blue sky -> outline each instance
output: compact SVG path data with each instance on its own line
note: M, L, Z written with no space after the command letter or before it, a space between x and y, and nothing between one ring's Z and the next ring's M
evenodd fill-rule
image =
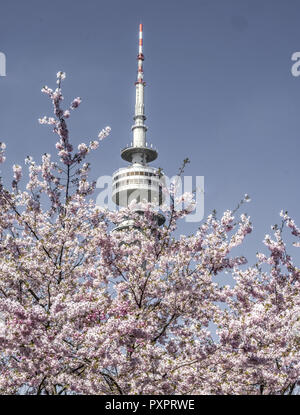
M66 102L79 95L84 100L69 122L72 140L76 144L93 139L104 126L111 125L112 134L90 158L93 178L108 174L125 165L119 155L120 149L130 142L134 102L138 27L141 21L144 25L144 40L147 124L149 128L147 138L159 149L159 159L155 162L170 176L176 173L184 158L189 157L191 161L185 174L205 176L205 215L215 209L220 213L235 206L246 192L253 200L243 208L251 216L255 228L241 252L253 260L266 232L270 233L270 225L279 222L280 209L288 210L300 225L299 157L300 153L300 79L291 75L291 55L300 49L300 0L256 0L142 0L28 1L3 0L1 4L0 25L0 51L5 53L7 58L7 76L0 78L0 139L7 143L7 161L1 170L6 182L9 178L12 163L22 164L28 153L39 160L40 154L54 151L55 138L48 127L38 125L37 118L51 114L52 109L48 100L40 91L43 84L55 88L55 75L58 70L65 70L64 94ZM199 226L182 222L180 232L190 233ZM290 248L291 255L296 255L296 248Z

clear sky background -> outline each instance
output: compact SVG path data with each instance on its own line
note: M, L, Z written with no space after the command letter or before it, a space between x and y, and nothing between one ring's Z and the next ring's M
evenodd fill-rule
M61 1L25 0L2 0L0 8L0 51L7 55L7 76L0 78L0 139L7 143L7 161L1 169L6 181L10 179L12 163L22 164L28 153L38 160L43 152L54 153L55 136L48 127L39 125L37 118L53 113L48 98L40 92L42 86L55 87L56 72L61 69L68 74L64 84L64 94L66 103L78 95L84 100L69 122L72 140L76 145L94 138L103 127L110 124L112 133L90 157L93 178L109 174L126 164L120 158L120 149L130 142L134 104L138 26L141 21L144 25L144 46L148 140L159 149L159 157L155 165L163 167L168 176L175 175L185 156L192 160L185 174L205 176L205 215L216 209L219 214L227 209L233 209L246 192L253 201L244 208L251 217L255 228L241 252L254 262L256 250L263 249L262 240L265 233L271 233L270 226L280 221L279 214L281 209L287 210L300 225L299 155L300 145L300 79L291 75L291 55L300 49L300 0L109 0ZM182 222L180 232L191 233L199 224ZM291 255L296 255L297 248L290 248Z

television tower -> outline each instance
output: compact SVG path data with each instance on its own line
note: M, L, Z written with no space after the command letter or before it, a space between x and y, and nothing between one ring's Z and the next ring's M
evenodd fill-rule
M163 182L163 177L157 173L157 169L148 165L148 164L156 159L158 155L157 151L150 145L146 142L146 134L147 128L144 123L146 119L145 113L144 96L144 92L145 84L144 80L143 63L144 59L143 50L143 25L139 24L139 45L137 58L138 64L137 79L135 83L136 92L136 96L134 118L134 124L131 129L133 136L132 143L120 151L122 159L130 163L127 167L121 168L114 172L112 178L113 179L112 198L113 202L119 206L124 207L128 206L131 201L135 199L138 203L144 200L154 203L159 206L163 200L162 188ZM133 220L124 216L124 220L119 224L115 230L120 230L134 225ZM156 217L158 226L162 225L165 220L164 216L156 211ZM137 209L137 212L143 213L142 209Z

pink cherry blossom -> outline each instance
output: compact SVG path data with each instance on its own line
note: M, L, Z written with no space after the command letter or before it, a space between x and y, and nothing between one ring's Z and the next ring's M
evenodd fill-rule
M41 124L49 125L55 135L56 157L43 153L40 164L30 156L24 161L28 168L29 178L26 184L20 165L13 165L13 183L11 189L0 185L1 218L0 223L0 341L1 349L0 394L7 394L184 394L296 394L300 381L300 270L294 265L284 238L285 231L290 232L295 246L300 246L300 230L287 212L281 212L282 225L273 227L272 235L266 235L257 256L257 264L248 265L246 258L235 249L244 243L253 226L250 217L229 209L219 218L213 212L192 235L175 236L180 219L190 214L194 202L192 194L184 194L181 199L188 206L176 211L174 204L164 206L165 224L158 228L154 207L148 203L143 203L144 215L138 214L136 202L118 211L110 211L95 205L95 182L89 179L90 165L87 161L88 154L99 147L99 142L111 132L106 126L90 144L72 142L66 120L71 112L62 108L63 97L60 85L66 75L61 71L57 74L58 86L54 91L44 86L43 91L51 100L54 116L40 118ZM125 231L112 231L126 217L130 217L135 225ZM0 144L0 162L4 160L5 144ZM75 109L81 100L76 98L70 106ZM175 186L169 193L175 199ZM246 195L239 205L250 198Z

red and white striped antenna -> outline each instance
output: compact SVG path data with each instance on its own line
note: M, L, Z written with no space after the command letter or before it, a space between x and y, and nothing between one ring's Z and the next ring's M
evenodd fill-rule
M142 54L143 52L143 26L141 23L139 26L139 54Z
M139 26L139 52L137 57L138 61L138 69L137 82L139 83L143 83L143 63L144 59L143 50L143 24L140 23Z

